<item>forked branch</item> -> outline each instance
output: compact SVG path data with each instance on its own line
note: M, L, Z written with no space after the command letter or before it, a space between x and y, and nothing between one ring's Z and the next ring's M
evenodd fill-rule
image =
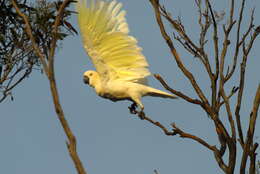
M196 136L185 132L176 126L176 124L174 123L171 124L172 128L172 131L170 131L163 125L160 122L156 121L155 121L149 117L143 112L136 111L135 113L141 120L145 120L149 122L163 130L164 133L169 136L173 136L178 135L183 138L186 138L191 139L197 142L206 147L210 150L214 152L219 150L216 147L209 144L204 140Z

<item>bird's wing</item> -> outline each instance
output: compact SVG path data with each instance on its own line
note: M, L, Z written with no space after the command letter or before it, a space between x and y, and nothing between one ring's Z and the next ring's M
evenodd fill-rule
M141 48L137 44L137 40L133 37L128 35L129 29L125 17L125 11L121 10L122 4L116 2L116 0L109 2L98 0L79 0L76 6L78 13L78 17L79 25L83 39L84 47L101 77L104 79L117 79L138 82L145 81L145 77L149 75L148 64L144 56L141 52Z

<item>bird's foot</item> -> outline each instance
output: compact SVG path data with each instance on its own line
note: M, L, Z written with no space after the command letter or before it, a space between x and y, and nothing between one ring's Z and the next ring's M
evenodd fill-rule
M132 105L128 107L131 114L136 114L139 112L135 109L137 108L137 104L135 103L132 104Z
M134 103L132 105L128 107L131 114L137 114L140 119L143 120L145 119L145 114L143 110L143 109L142 107L141 111L137 111L136 107L137 109L137 105L138 104Z

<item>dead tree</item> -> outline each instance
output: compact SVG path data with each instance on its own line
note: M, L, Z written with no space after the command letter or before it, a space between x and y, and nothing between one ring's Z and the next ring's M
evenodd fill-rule
M256 174L256 151L258 144L254 138L255 129L260 100L260 84L258 84L252 104L251 108L251 112L242 116L248 118L247 131L242 128L240 112L241 104L243 101L244 88L246 84L245 79L246 68L248 57L255 40L260 33L260 26L255 26L254 21L254 9L249 19L249 24L247 29L243 34L241 31L241 23L245 16L244 12L245 6L245 0L241 1L238 19L234 18L234 14L235 0L230 0L230 7L228 17L230 21L222 26L216 23L222 18L224 14L217 14L211 5L209 0L202 1L198 0L195 1L199 12L198 21L200 28L200 35L198 41L193 41L189 36L180 18L174 19L165 7L160 2L160 0L149 0L153 8L155 16L157 22L162 36L179 68L183 74L189 81L191 86L197 94L197 98L193 98L185 94L185 92L176 90L169 86L165 80L159 75L154 75L167 90L188 102L201 107L206 112L210 119L215 124L216 135L218 135L218 144L210 144L205 140L196 135L191 134L184 131L173 123L171 131L159 122L155 121L143 114L137 113L140 118L149 122L162 129L166 135L171 136L178 135L183 138L189 138L199 143L211 151L217 163L224 173L229 174L233 174L236 166L240 168L240 174L245 174L247 170L251 174ZM207 97L195 78L194 74L184 65L183 59L176 48L176 44L180 44L191 56L196 58L200 61L203 68L205 69L210 80L210 90L211 96ZM239 80L232 89L228 89L225 85L236 74L240 75ZM227 65L227 54L231 48L231 44L234 44L235 50L232 57L233 61L231 65ZM213 40L212 54L208 53L205 48L209 39ZM236 164L238 145L242 150L242 156L240 164ZM220 115L220 110L224 107L228 123L226 124L222 121L223 115ZM235 43L230 41L230 36L233 31L236 35ZM232 108L230 100L232 97L236 97L236 104ZM210 28L213 28L212 37L206 38ZM165 24L172 26L173 31L167 31ZM214 57L215 62L210 64L209 57ZM223 42L220 42L220 32L223 32ZM224 154L227 154L227 159L223 159ZM240 62L240 67L237 66ZM173 32L173 35L169 34ZM239 71L239 73L234 72Z

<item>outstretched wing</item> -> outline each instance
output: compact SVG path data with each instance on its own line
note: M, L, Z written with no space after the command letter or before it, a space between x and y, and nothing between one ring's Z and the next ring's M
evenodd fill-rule
M117 79L138 82L145 80L146 76L150 75L148 68L148 64L145 58L141 52L141 48L137 46L137 40L133 37L128 35L129 29L125 17L126 11L120 10L123 4L115 2L116 0L109 2L98 0L78 0L77 6L79 25L83 39L84 47L101 77L104 79Z

